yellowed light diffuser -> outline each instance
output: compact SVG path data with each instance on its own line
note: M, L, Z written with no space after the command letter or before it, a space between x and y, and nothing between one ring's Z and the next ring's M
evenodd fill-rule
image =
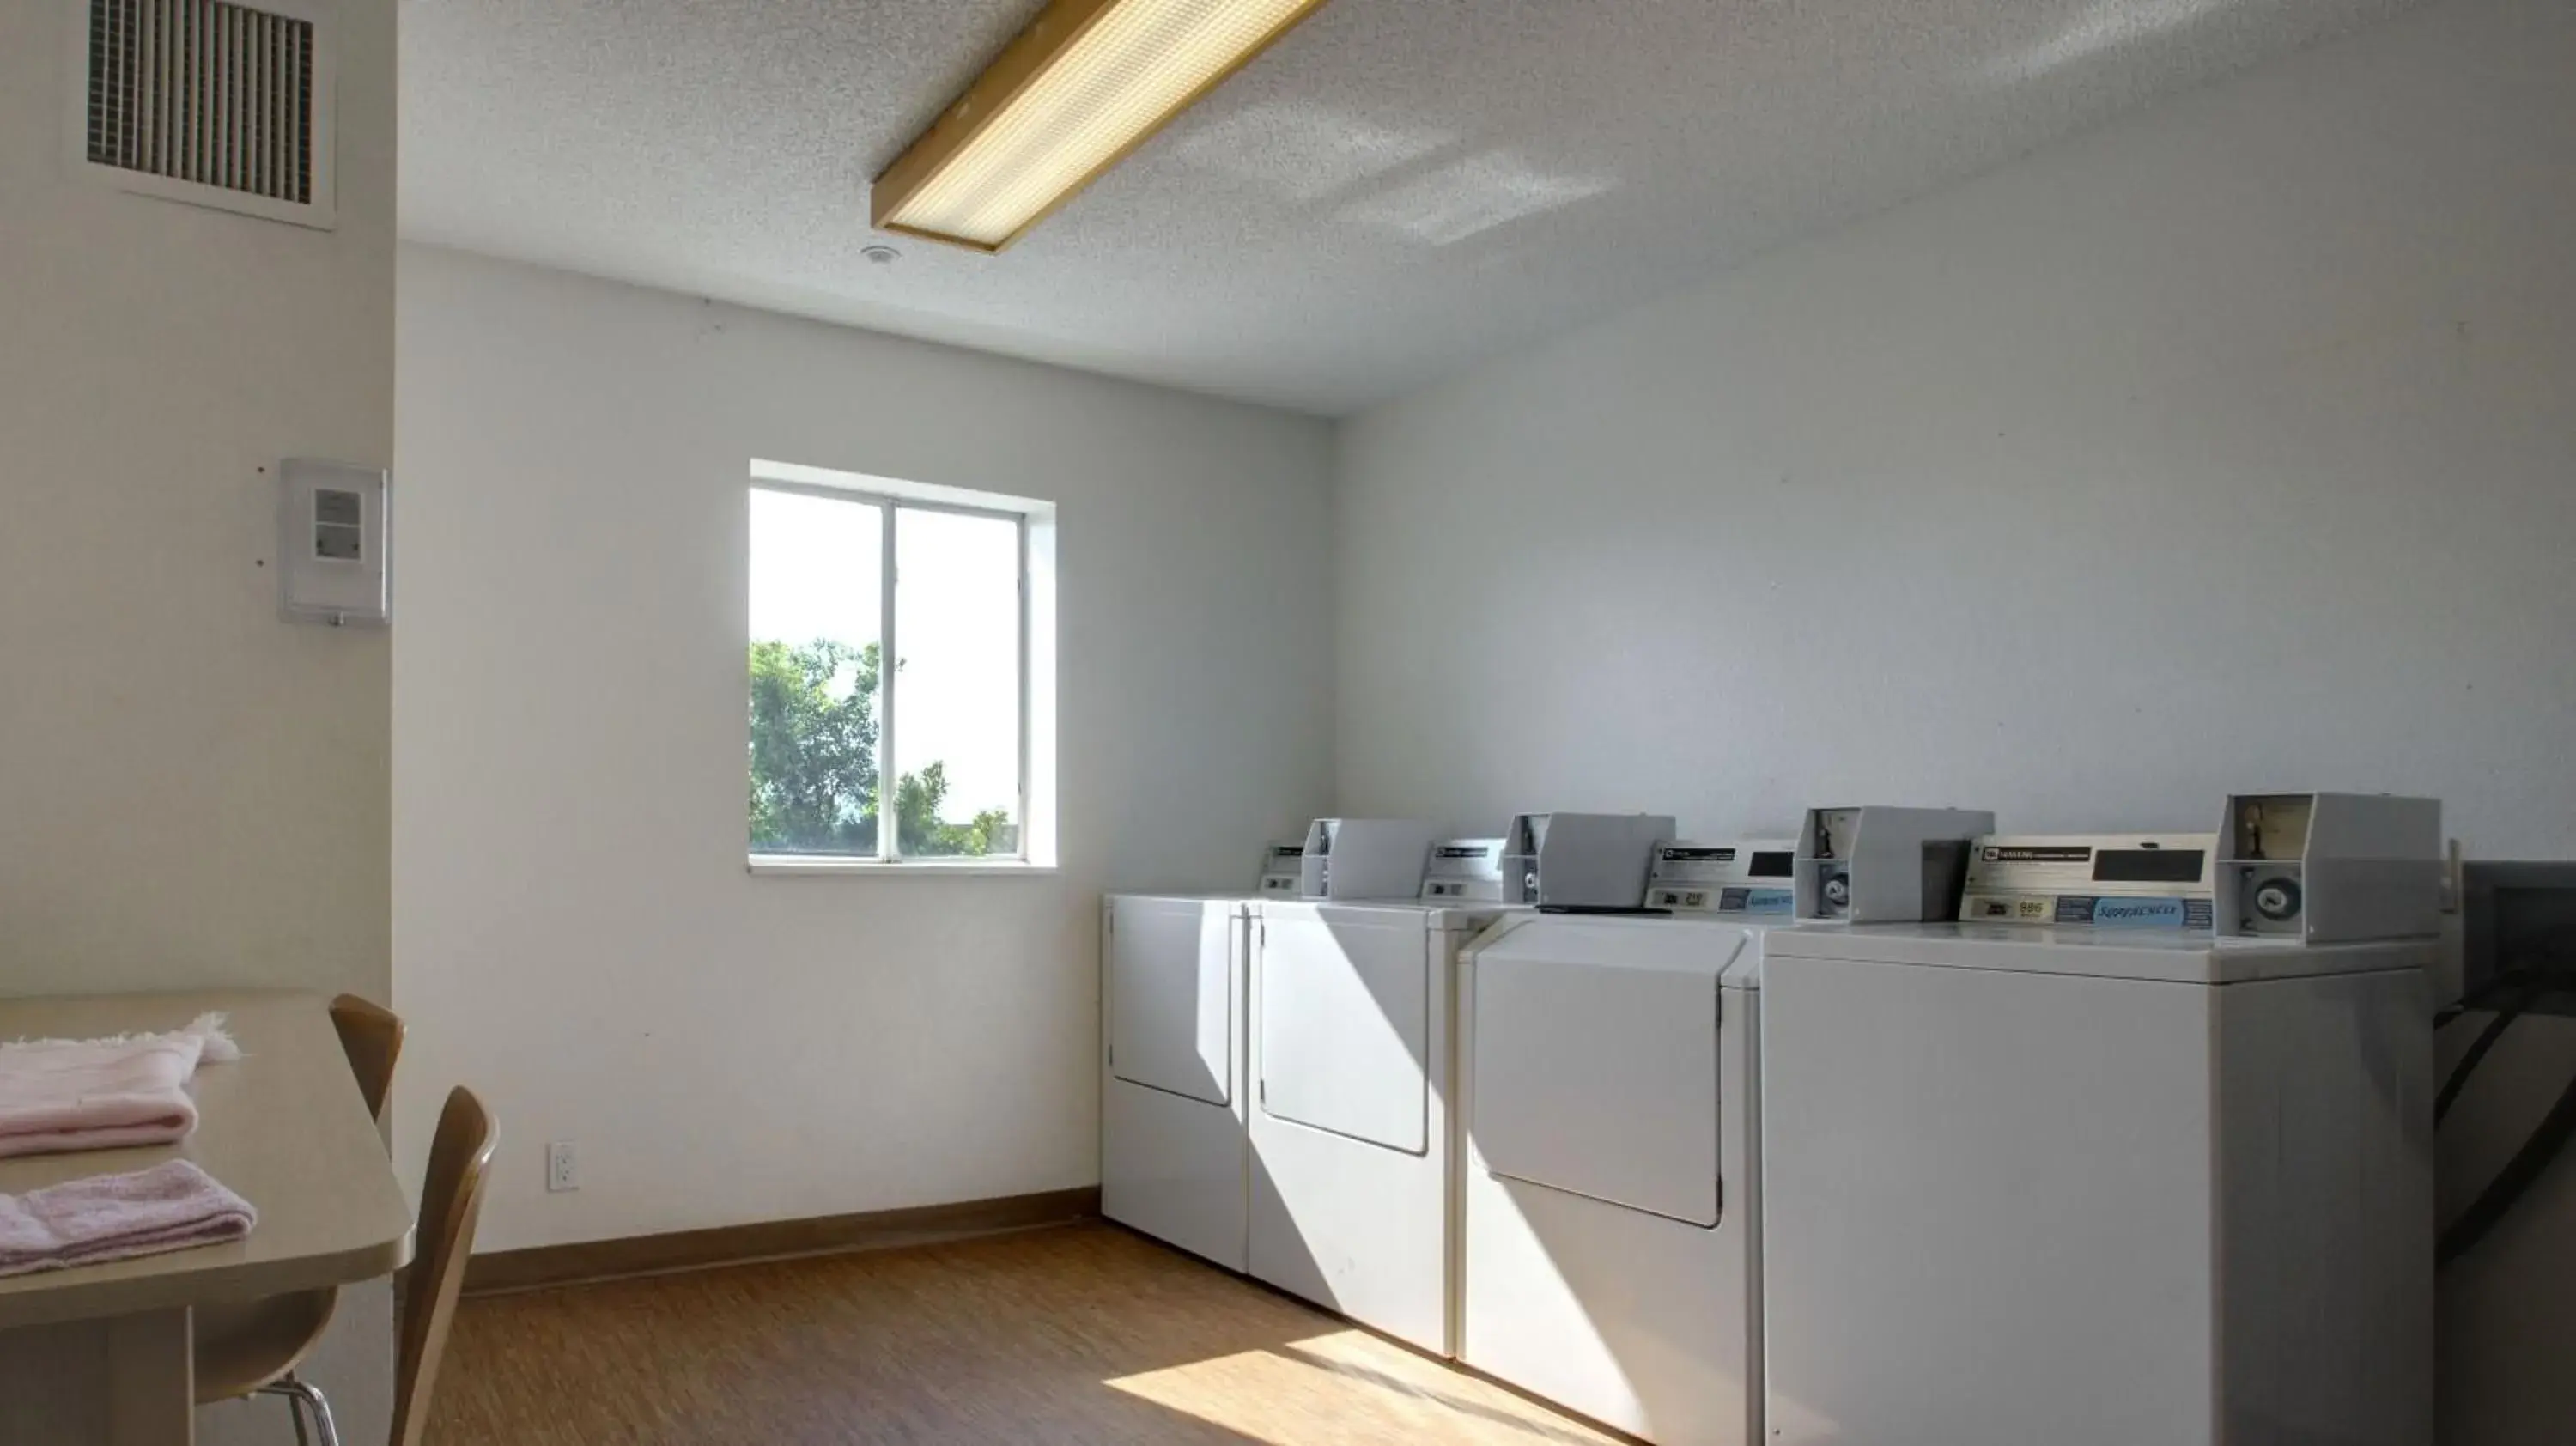
M873 221L882 228L995 252L1010 243L1319 6L1323 0L1054 0L940 119L880 176L873 190Z

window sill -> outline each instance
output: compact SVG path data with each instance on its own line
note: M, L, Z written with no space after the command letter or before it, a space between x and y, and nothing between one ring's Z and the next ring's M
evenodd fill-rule
M968 859L956 860L917 859L892 862L870 859L763 855L749 856L746 871L754 876L799 877L877 876L882 877L1031 877L1056 875L1058 867L1019 860Z

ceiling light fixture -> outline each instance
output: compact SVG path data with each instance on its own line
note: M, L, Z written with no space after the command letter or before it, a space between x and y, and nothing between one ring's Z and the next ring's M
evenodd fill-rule
M1005 248L1320 6L1324 0L1052 0L953 104L874 181L871 221L881 229L991 252Z

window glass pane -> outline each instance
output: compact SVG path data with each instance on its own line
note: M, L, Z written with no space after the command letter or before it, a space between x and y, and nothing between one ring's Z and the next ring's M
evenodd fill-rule
M754 488L749 495L749 842L752 853L877 855L877 706L883 518L874 504Z
M903 509L896 518L896 760L900 851L906 856L1017 855L1020 851L1019 526L1011 519Z

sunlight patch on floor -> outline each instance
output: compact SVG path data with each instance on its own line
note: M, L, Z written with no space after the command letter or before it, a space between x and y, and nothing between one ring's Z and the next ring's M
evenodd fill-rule
M1614 1439L1571 1422L1506 1391L1357 1330L1343 1330L1288 1343L1111 1379L1105 1385L1273 1446L1320 1446L1324 1443L1387 1442L1588 1446Z

